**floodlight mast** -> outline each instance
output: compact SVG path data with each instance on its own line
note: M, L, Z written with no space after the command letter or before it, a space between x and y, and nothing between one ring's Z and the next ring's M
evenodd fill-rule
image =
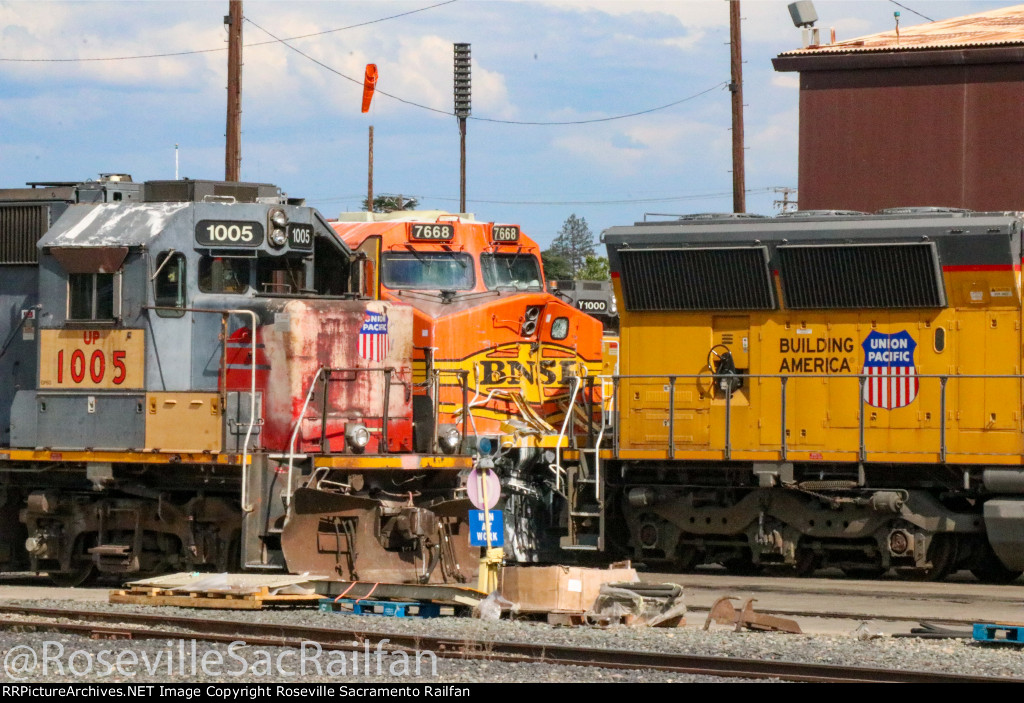
M471 112L471 45L467 43L454 43L454 112L459 121L460 141L460 213L466 213L466 202L465 198L466 186L465 170L466 160L466 120Z
M799 0L788 5L788 9L795 27L802 29L803 37L803 44L805 48L812 45L818 45L820 41L819 29L813 26L818 20L818 16L811 0Z

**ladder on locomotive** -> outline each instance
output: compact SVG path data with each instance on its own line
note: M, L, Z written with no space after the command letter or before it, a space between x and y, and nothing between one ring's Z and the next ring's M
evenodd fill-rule
M561 549L573 551L603 551L605 536L605 499L600 467L600 446L605 436L611 436L611 417L610 406L602 402L600 427L594 428L593 379L577 379L569 404L562 430L579 409L583 410L588 432L582 436L573 431L569 432L569 445L577 451L578 459L564 467L565 473L565 494L568 506L567 535L561 538ZM579 390L587 382L588 390L578 406Z

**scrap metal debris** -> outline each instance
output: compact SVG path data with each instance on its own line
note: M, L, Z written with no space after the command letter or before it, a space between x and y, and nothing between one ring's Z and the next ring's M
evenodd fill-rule
M737 597L731 597L718 598L710 609L703 629L708 630L712 622L725 625L735 625L735 631L738 632L745 628L754 631L769 631L802 634L802 630L794 620L754 612L753 603L757 600L752 598L747 600L742 610L738 612L731 601L739 601Z
M657 584L647 584L635 582L602 583L598 596L590 610L585 613L585 623L594 626L604 626L617 625L657 627L680 627L685 625L686 609L682 586L673 583Z

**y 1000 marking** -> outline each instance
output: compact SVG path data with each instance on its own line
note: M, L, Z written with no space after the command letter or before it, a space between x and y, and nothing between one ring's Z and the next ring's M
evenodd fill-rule
M196 243L203 246L219 247L228 246L255 247L263 244L263 225L257 222L227 221L216 221L204 220L197 223L195 230Z
M599 300L577 300L577 308L586 312L607 312L607 301Z
M453 239L454 235L454 227L450 224L411 224L411 238L415 240L444 241Z

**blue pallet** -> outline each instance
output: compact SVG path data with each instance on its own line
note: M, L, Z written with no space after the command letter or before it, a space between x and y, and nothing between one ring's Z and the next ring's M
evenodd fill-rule
M335 600L328 598L319 600L319 611L327 613L337 613L363 615L372 615L396 617L408 617L431 618L440 616L440 606L434 603L413 601L383 601L360 599L345 599Z
M973 625L973 639L977 641L1003 643L1024 644L1024 626L1002 625L977 623Z

